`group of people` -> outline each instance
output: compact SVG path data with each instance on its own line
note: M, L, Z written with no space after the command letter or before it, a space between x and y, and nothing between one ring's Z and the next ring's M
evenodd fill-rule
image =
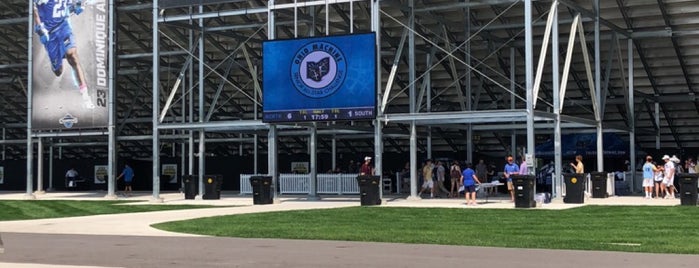
M134 172L132 168L127 164L126 164L123 170L120 174L116 179L118 182L123 176L124 180L124 189L123 196L130 196L132 192L132 184L134 176ZM77 181L79 177L78 171L72 166L65 174L66 183L66 187L70 188L77 187Z
M675 156L664 155L661 159L665 162L662 164L658 164L654 162L652 156L648 155L642 168L643 174L643 181L642 185L644 189L646 199L657 198L674 199L676 190L674 183L676 174L685 172L690 173L698 173L696 164L692 158L689 158L685 161L684 165L680 164L680 159Z
M446 169L441 161L437 161L433 164L431 159L427 159L424 163L422 169L422 175L423 183L418 196L421 196L424 192L429 191L431 198L438 197L441 193L445 193L450 197L458 197L462 191L466 200L466 205L477 205L476 199L477 185L487 181L489 176L494 172L488 168L482 159L474 168L470 162L465 162L462 166L455 160L449 168L450 185L451 189L447 190L445 186ZM507 187L510 193L511 200L514 202L514 189L511 175L518 174L528 174L528 166L524 157L519 165L515 163L513 156L507 156L504 170L504 176L507 182Z

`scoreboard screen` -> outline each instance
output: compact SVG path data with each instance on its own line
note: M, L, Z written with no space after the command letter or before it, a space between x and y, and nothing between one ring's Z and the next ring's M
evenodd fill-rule
M281 40L271 40L263 42L263 122L300 122L348 120L370 120L376 118L376 54L374 33Z

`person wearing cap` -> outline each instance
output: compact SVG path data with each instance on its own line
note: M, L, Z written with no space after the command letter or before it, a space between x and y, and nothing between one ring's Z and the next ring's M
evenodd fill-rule
M360 175L373 175L374 171L374 169L371 164L371 157L367 156L364 158L364 162L360 168Z
M657 171L657 169L653 163L652 162L652 158L650 155L646 156L646 162L643 166L642 168L643 172L643 181L642 186L644 187L645 193L645 198L648 199L652 198L653 181L654 175Z
M675 165L671 160L671 159L668 155L664 155L662 159L665 161L664 169L664 173L665 177L664 176L662 187L665 194L665 199L674 199L674 177L676 169L675 170Z
M514 203L514 189L512 180L511 175L519 174L519 166L515 163L514 162L513 156L509 155L508 155L506 159L507 163L505 165L504 169L504 173L503 173L506 179L507 188L510 193L512 203L513 201Z

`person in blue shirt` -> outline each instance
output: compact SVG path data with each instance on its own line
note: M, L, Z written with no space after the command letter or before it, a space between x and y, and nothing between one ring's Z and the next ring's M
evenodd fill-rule
M510 193L511 198L511 202L514 202L514 189L512 180L511 175L518 174L519 172L519 166L515 163L514 162L513 156L509 155L506 157L507 162L504 168L504 177L506 178L507 188Z
M643 166L642 168L643 172L643 180L642 185L645 191L645 198L648 199L652 198L652 193L654 182L653 183L656 171L657 173L657 169L656 167L652 162L652 158L649 154L646 158L646 162Z
M464 187L465 197L466 201L466 205L477 205L476 200L476 183L480 184L481 183L477 176L476 176L475 172L471 167L471 163L466 162L464 166L465 167L461 178L462 184Z
M124 194L126 196L130 196L132 191L132 184L134 176L134 172L131 167L127 164L126 164L122 172L117 178L117 180L118 180L123 177L124 177L124 181L125 185Z
M34 32L39 36L39 40L45 48L50 60L53 73L57 76L61 76L63 69L63 59L66 59L73 69L73 75L83 99L83 104L86 108L91 109L95 108L89 95L85 75L82 67L80 63L71 24L69 19L71 14L79 15L84 11L82 4L82 0L34 0Z

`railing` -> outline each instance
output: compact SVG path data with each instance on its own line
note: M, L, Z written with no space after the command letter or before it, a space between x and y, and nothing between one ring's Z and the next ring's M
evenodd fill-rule
M267 174L240 174L240 195L248 194L252 194L253 192L252 187L249 180L251 176L267 176Z
M318 174L317 177L317 189L318 193L329 194L359 194L359 188L356 177L357 179L358 174Z
M339 195L346 194L359 194L359 189L356 178L359 174L317 174L317 193L322 194L335 194ZM310 174L292 174L284 173L279 175L279 194L306 194L310 192ZM249 178L257 175L249 174L240 174L240 194L252 194L252 188L249 182ZM266 174L262 174L259 176L267 176Z

